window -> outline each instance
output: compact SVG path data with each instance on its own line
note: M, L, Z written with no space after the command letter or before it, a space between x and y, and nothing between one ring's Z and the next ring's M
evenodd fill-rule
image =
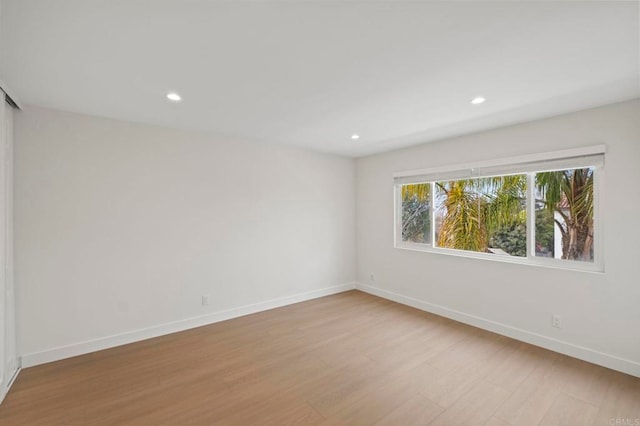
M526 195L527 175L516 175L449 181L435 181L436 192L436 243L437 247L520 256L526 256Z
M536 236L535 243L535 255L554 258L588 262L594 262L594 176L597 169L593 167L535 173L536 190L535 209Z
M402 224L401 237L403 241L415 243L422 243L431 244L430 209L431 199L430 201L431 186L428 182L415 184L403 185L401 194L402 200Z
M604 162L604 147L600 146L500 161L472 167L457 167L402 173L395 176L396 198L396 247L525 263L589 270L602 270L602 257L599 253L598 193L597 184Z

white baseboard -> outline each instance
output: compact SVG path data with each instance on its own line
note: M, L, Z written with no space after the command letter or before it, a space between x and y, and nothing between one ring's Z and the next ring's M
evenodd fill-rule
M6 387L2 386L2 389L0 389L0 405L8 393L20 372L22 368L18 367L13 374L13 375L10 379Z
M608 354L543 335L465 313L434 304L409 297L368 285L357 283L356 288L361 291L451 319L534 345L615 370L640 378L640 363Z
M181 320L146 328L77 343L22 355L22 368L29 367L89 353L173 333L251 314L304 301L356 289L356 283L349 283L279 298L196 317Z
M539 334L430 303L364 284L348 283L340 285L293 295L191 318L142 329L46 350L22 355L21 366L25 368L152 338L214 323L300 302L355 289L422 310L538 346L573 357L635 376L640 378L640 363ZM0 395L0 400L4 395Z

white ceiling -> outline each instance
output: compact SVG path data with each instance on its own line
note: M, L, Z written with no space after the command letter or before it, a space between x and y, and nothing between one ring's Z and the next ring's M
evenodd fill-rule
M189 0L1 0L0 76L22 102L101 116L244 138L264 143L276 143L353 156L357 156L639 97L639 2L443 2L261 1L257 2ZM170 103L164 96L173 89L182 95L183 103ZM488 98L485 104L474 106L468 102L478 94ZM350 139L352 132L362 135L356 142Z

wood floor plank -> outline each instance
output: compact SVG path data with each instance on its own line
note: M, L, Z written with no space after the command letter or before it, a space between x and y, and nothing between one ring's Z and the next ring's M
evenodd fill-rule
M551 352L545 352L535 367L522 383L500 407L494 416L513 425L537 425L542 419L555 400L560 391L561 384L558 373L563 367L558 363L559 355Z
M571 396L564 393L560 393L539 424L541 426L560 426L587 425L592 423L595 419L597 412L597 408L590 404L577 398Z
M561 373L562 375L562 391L581 400L585 401L595 406L599 406L602 402L608 389L610 381L614 380L616 374L611 374L611 371L599 367L581 360L570 359L570 362L566 362L566 366Z
M593 423L595 425L604 425L619 424L633 424L635 423L640 424L640 379L608 370L606 371L613 377L600 405L599 410Z
M508 391L499 387L484 381L480 381L474 385L472 389L455 402L451 407L439 415L431 424L435 426L445 426L455 424L477 424L481 425L488 421L497 409L509 395Z
M544 356L545 349L522 343L515 346L511 345L506 351L510 351L502 362L494 362L487 374L486 380L496 385L513 392L524 382Z
M483 426L511 426L510 424L506 422L495 417L491 417Z
M353 291L305 302L23 370L0 408L0 425L242 425L253 424L366 425L483 424L490 426L553 424L611 425L611 421L640 419L640 379L574 359L367 294Z
M387 414L374 424L378 426L416 425L425 425L429 423L444 411L444 409L420 394L416 394Z
M365 390L359 394L352 394L350 397L343 399L327 417L334 419L338 419L350 425L371 425L393 411L415 395L415 391L407 382L407 378L397 379L389 382L381 381L374 382L372 386L364 386Z

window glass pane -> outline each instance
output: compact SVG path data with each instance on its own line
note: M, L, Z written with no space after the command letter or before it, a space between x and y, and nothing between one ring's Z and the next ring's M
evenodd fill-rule
M594 261L594 245L593 186L594 168L579 168L548 172L543 172L535 174L536 192L536 256L570 260L590 262Z
M526 174L436 182L435 206L436 246L446 248L491 253L498 255L526 257Z
M427 244L431 244L430 215L430 197L431 185L428 183L401 185L402 209L402 241Z

